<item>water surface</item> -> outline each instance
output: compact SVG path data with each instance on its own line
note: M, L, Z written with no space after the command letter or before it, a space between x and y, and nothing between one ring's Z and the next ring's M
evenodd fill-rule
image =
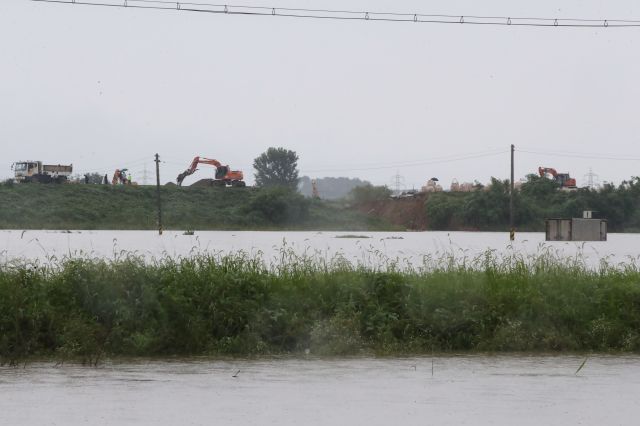
M636 425L640 409L640 356L606 356L590 357L581 371L575 374L584 356L452 356L384 359L285 359L245 361L188 360L120 362L93 368L74 366L55 367L51 364L30 364L23 368L0 368L0 425L153 425L160 426L191 425L465 425Z
M603 259L613 263L637 260L640 253L640 234L610 234L608 242L544 242L544 233L518 233L515 242L511 243L507 233L467 232L265 232L237 231L202 231L192 235L184 235L180 232L165 232L161 237L155 231L0 231L0 262L18 258L45 260L49 258L81 255L108 258L113 258L124 252L133 252L149 258L167 256L176 257L199 253L230 253L240 251L261 256L268 262L277 262L281 258L283 247L300 255L330 258L338 254L352 262L376 265L388 259L397 259L414 264L420 264L425 256L453 255L458 258L465 257L473 258L489 249L498 254L520 253L524 255L538 253L543 249L556 252L561 256L582 256L592 265L596 265Z

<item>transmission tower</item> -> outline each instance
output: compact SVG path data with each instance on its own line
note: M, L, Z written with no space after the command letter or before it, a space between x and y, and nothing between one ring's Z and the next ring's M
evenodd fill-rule
M149 171L148 173L146 162L143 167L142 174L142 184L144 185L148 185L149 183Z
M398 195L401 193L405 186L405 181L404 177L397 172L391 179L391 186L393 190L394 195Z
M593 172L592 168L589 168L589 172L584 176L585 181L586 180L587 184L586 186L591 189L598 189L600 186L599 176Z

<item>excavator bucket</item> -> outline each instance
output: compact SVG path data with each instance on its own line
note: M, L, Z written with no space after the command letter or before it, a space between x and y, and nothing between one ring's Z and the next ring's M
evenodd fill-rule
M181 186L182 184L182 183L188 174L187 171L186 171L179 174L176 180L178 186Z

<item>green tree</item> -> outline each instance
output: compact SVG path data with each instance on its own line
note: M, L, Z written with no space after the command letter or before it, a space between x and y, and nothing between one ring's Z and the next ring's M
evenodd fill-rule
M462 217L467 225L477 229L495 229L500 227L509 223L509 181L505 180L500 180L492 177L490 185L481 191L472 192L467 198L462 211Z
M464 206L464 198L467 194L441 193L434 193L429 195L425 203L425 207L430 229L443 230L454 228L461 223L460 214Z
M367 184L362 186L358 186L352 189L349 194L350 198L357 204L361 204L370 202L387 200L391 195L391 191L385 186L374 186L370 184Z
M297 188L298 176L297 162L299 158L295 151L288 150L280 147L278 148L271 147L254 160L256 186L263 187L279 186L293 189Z
M92 173L88 173L83 176L84 182L90 184L102 184L103 182L103 175L99 173L94 172Z
M527 181L514 194L515 226L521 230L544 231L544 219L557 217L568 218L582 217L583 210L593 210L602 218L607 220L609 230L613 232L640 232L640 178L633 177L617 186L610 183L604 185L598 189L580 188L573 190L562 189L557 182L531 174L527 176ZM429 195L425 207L430 229L469 229L490 230L505 229L509 222L509 181L492 178L491 184L483 189L468 193L442 193Z
M529 198L541 203L549 203L560 188L560 184L550 179L533 174L526 175L527 180L521 187L520 191L524 197Z
M245 208L246 215L255 219L259 219L266 223L271 223L279 225L288 224L297 224L307 220L310 202L303 196L292 189L280 186L268 188L260 190Z

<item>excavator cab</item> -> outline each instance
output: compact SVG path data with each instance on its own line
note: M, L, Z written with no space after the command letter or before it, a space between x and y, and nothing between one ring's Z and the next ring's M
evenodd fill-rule
M563 187L566 186L567 181L568 181L571 179L568 173L567 174L563 173L558 173L557 176L557 182L559 182Z
M216 168L215 175L215 179L219 180L221 179L225 179L229 171L229 167L227 166L219 166Z
M571 175L567 173L568 174L558 174L557 181L560 182L562 188L571 189L576 189L577 187L576 179L575 179L569 176Z

